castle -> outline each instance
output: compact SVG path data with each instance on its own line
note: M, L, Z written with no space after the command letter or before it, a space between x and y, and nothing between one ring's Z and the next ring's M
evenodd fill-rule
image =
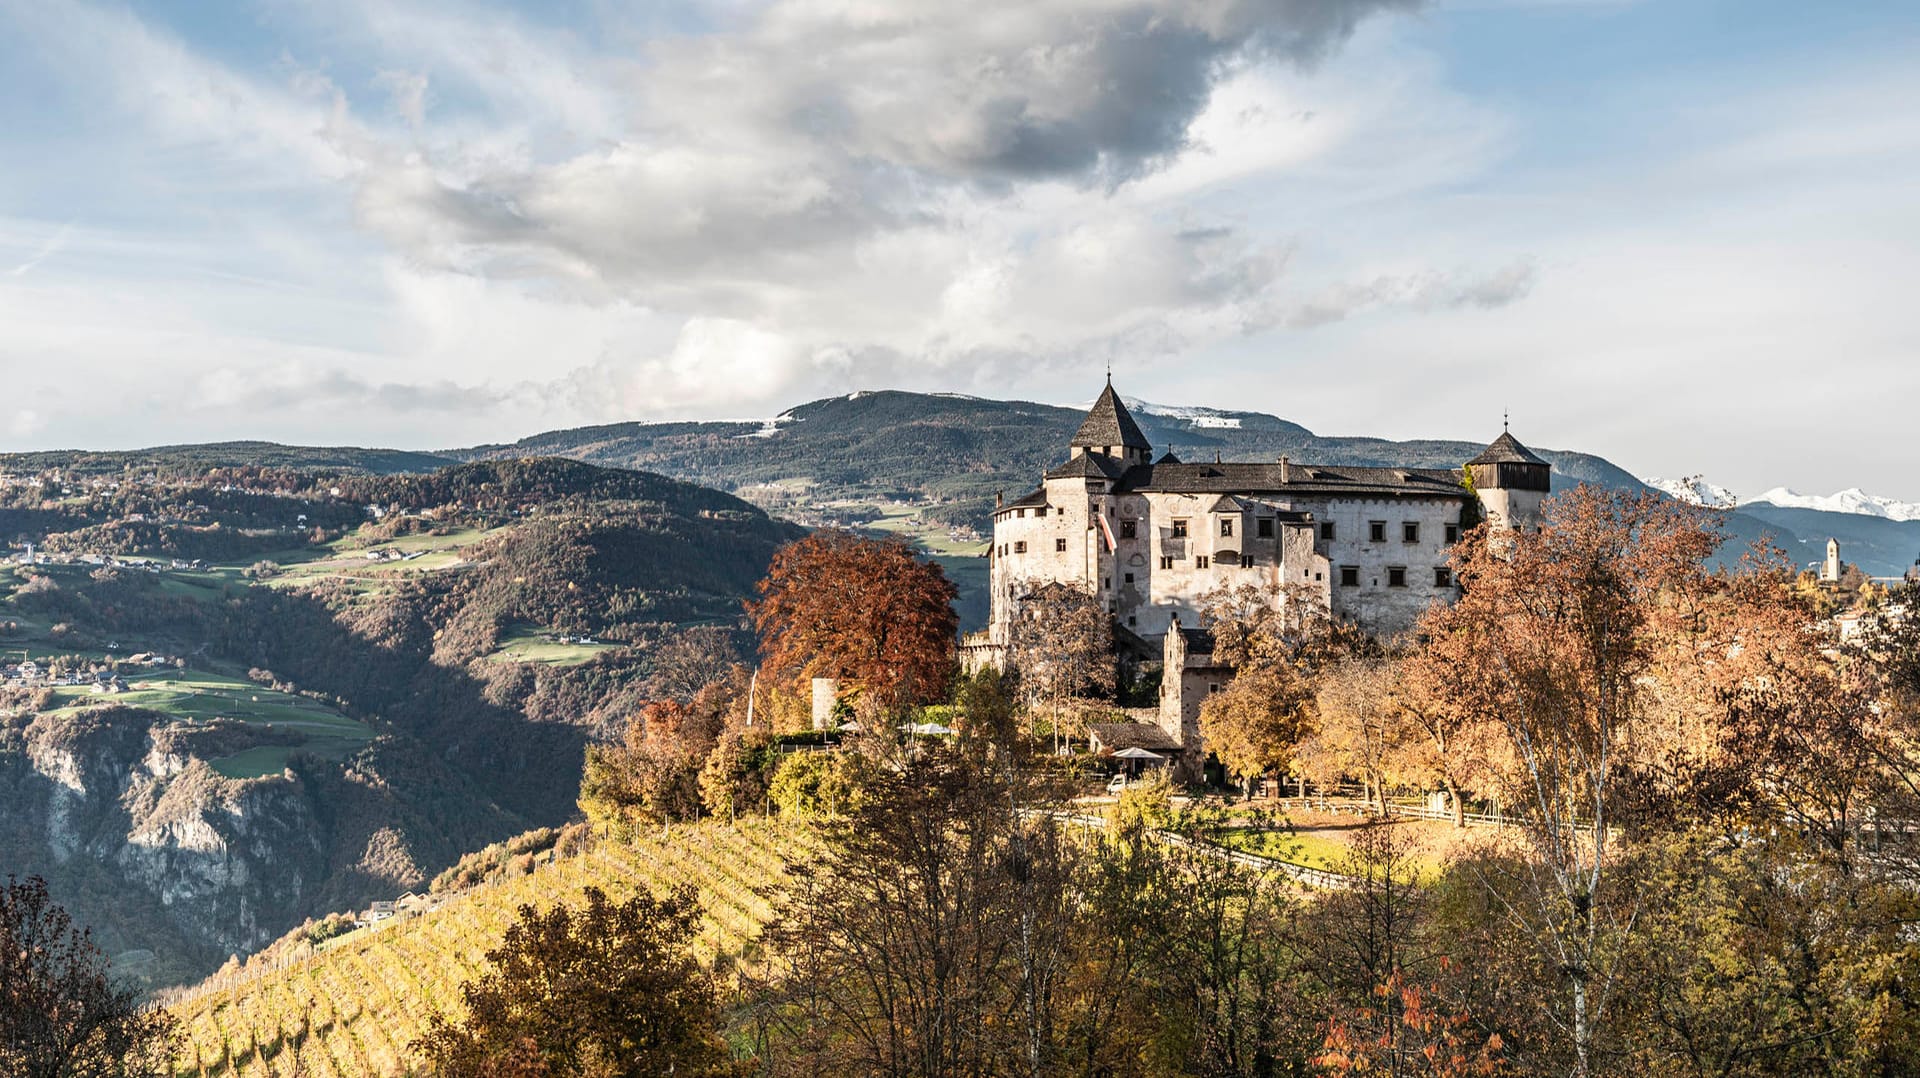
M1209 593L1251 584L1270 592L1277 603L1308 602L1379 637L1407 631L1429 605L1455 597L1448 550L1481 518L1497 529L1535 529L1550 488L1550 466L1506 432L1460 470L1329 466L1280 460L1272 463L1187 463L1168 453L1158 458L1109 381L1069 444L1069 457L1028 494L995 507L990 558L991 613L987 630L964 642L970 665L1003 665L1023 599L1048 585L1066 585L1093 595L1113 617L1117 639L1162 646L1169 664L1163 674L1161 728L1187 758L1196 754L1198 700L1232 674L1212 664L1198 618Z

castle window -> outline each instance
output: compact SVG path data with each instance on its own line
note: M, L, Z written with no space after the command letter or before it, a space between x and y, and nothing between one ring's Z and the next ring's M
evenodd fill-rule
M1240 562L1241 568L1254 568L1254 557L1251 555L1242 555Z
M1055 548L1056 552L1064 553L1067 549L1067 540L1064 538L1056 538L1055 543Z
M1178 518L1171 521L1171 538L1186 538L1188 535L1188 520L1184 518Z
M1039 506L1034 509L1034 517L1045 517L1048 513L1048 506Z
M1135 574L1131 573L1126 573L1123 577L1124 584L1131 585L1135 583Z
M1274 522L1272 518L1263 518L1257 518L1256 525L1256 535L1260 538L1271 538L1274 534Z
M1128 615L1127 624L1131 627L1137 625L1137 617L1134 615Z
M1234 534L1234 521L1230 518L1222 518L1220 521L1220 535L1223 537L1232 537Z
M1456 523L1448 523L1444 525L1444 542L1450 545L1458 542L1460 535L1460 526Z
M1323 521L1320 526L1321 540L1329 542L1335 541L1336 536L1336 531L1334 522L1330 521Z
M1108 613L1111 614L1117 612L1117 602L1110 601L1107 605Z
M1130 519L1121 521L1120 526L1120 537L1123 539L1133 539L1137 537L1137 522Z
M1016 516L1022 518L1026 517L1026 511L1024 508L1016 509Z
M1388 567L1388 587L1403 588L1407 586L1407 571L1405 567Z
M1386 542L1386 521L1370 521L1368 526L1369 530L1369 541L1375 543Z
M1160 558L1160 568L1164 570L1169 570L1173 568L1175 559L1169 556Z
M1195 560L1196 568L1205 569L1210 567L1210 558L1206 555L1198 555Z
M1451 570L1447 567L1435 567L1434 572L1434 587L1439 588L1447 588L1452 586Z
M1344 587L1359 587L1359 566L1346 565L1340 567L1340 584Z
M1024 541L1015 541L1013 553L1020 554L1025 553L1027 548L1027 543Z
M1403 522L1403 542L1410 543L1418 543L1420 539L1420 523L1411 522Z

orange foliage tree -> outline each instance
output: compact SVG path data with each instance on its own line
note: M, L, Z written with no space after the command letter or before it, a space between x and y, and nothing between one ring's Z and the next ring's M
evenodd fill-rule
M958 622L952 604L958 592L938 565L919 559L904 541L866 539L844 531L822 530L779 549L749 611L760 637L764 669L773 677L794 681L820 676L850 680L883 707L910 705L942 698L953 670Z

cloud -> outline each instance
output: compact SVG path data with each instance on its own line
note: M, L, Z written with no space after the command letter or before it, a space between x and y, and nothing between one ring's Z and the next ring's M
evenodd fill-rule
M426 126L427 95L429 80L427 75L398 70L383 70L375 75L374 84L386 90L390 96L394 113L405 121L412 130L418 132Z
M1473 308L1489 311L1524 299L1534 286L1536 271L1531 260L1521 260L1485 275L1459 271L1445 274L1425 273L1380 276L1334 286L1301 303L1280 305L1275 320L1293 329L1308 329L1341 321L1367 310L1394 306L1418 310Z

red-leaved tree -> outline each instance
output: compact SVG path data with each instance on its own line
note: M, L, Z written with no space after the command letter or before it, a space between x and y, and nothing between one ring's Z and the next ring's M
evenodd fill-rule
M938 565L919 559L905 541L867 539L844 531L822 530L779 549L749 611L760 636L764 671L777 678L797 681L818 676L850 680L881 706L909 705L942 698L954 668L957 619L952 604L958 592Z

